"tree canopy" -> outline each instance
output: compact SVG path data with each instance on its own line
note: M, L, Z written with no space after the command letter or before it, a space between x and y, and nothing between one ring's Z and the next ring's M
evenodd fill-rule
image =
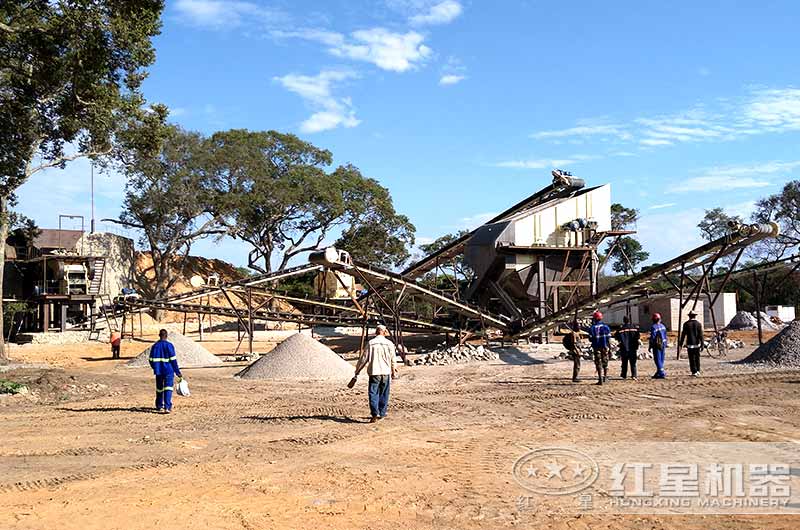
M340 230L344 230L339 242L358 257L377 260L383 264L400 264L407 256L406 245L413 243L414 228L406 217L396 213L388 190L373 179L364 177L354 165L341 165L330 171L325 171L332 161L331 153L293 135L271 131L254 132L240 129L215 133L209 140L211 183L215 195L213 212L222 220L231 236L250 243L253 247L249 261L251 267L264 272L271 271L276 261L278 270L284 269L293 257L319 248ZM362 246L371 241L372 248Z
M741 216L731 216L725 213L722 207L717 207L709 210L705 210L705 214L702 220L697 225L701 232L703 238L709 241L715 240L729 233L730 231L729 222L743 223Z
M611 230L624 230L628 229L638 221L639 217L639 211L636 209L628 208L619 203L615 203L611 205Z
M146 73L144 69L155 60L151 39L160 32L160 18L164 0L27 0L0 2L0 241L5 241L10 222L9 205L13 203L15 191L36 172L49 167L63 167L65 163L81 156L93 156L109 152L115 129L122 116L139 112L143 103L139 90ZM2 288L5 245L0 245L0 292ZM5 358L4 340L0 335L0 359Z
M780 233L777 238L767 240L760 246L773 257L779 257L789 252L796 251L800 245L800 181L794 180L785 184L781 191L758 201L752 217L754 221L759 223L776 222L780 227Z

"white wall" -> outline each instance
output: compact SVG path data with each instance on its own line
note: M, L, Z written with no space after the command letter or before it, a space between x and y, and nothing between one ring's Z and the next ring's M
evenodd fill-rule
M561 230L560 226L579 217L593 220L598 223L597 231L607 231L611 229L610 211L611 199L611 186L607 184L598 188L571 198L537 212L522 216L513 221L514 225L513 233L514 245L523 246L539 245L562 246L568 245L570 234Z
M732 292L720 294L713 307L717 325L720 328L727 326L736 314L737 310L737 304L736 293ZM704 307L704 319L709 328L712 326L711 312L708 307Z
M795 308L792 306L767 306L764 311L770 316L777 316L781 321L786 322L790 322L795 320Z

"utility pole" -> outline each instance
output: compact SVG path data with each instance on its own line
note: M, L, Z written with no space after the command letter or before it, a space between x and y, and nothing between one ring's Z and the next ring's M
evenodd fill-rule
M94 193L94 163L95 162L91 161L91 195L91 212L90 233L93 234L95 233L95 216Z

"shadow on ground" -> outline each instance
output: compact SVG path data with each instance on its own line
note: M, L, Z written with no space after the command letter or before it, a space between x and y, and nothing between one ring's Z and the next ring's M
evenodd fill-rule
M103 407L77 408L61 407L56 410L75 412L128 412L141 413L160 414L155 408L151 407Z
M499 356L499 360L507 364L514 365L529 365L544 364L544 361L533 357L531 355L511 346L510 348L506 348L502 351L498 352Z
M311 420L328 421L339 423L368 423L370 420L363 420L341 416L321 415L295 415L293 416L245 416L241 419L252 421L270 422L293 421L307 421Z

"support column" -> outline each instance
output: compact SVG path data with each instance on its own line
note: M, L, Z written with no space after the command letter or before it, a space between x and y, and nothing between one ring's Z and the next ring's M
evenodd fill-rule
M61 332L65 332L67 328L67 316L68 304L62 302L60 305L60 326Z

